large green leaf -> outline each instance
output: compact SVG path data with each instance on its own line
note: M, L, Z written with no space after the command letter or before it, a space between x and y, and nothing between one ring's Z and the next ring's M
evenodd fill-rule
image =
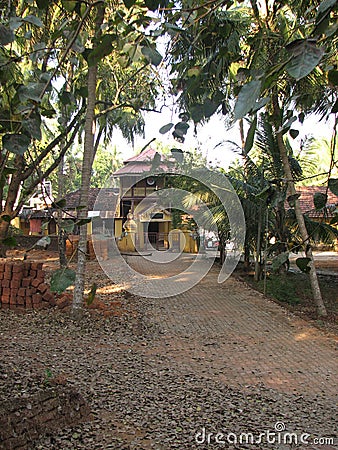
M64 268L66 269L59 269L53 272L52 273L51 277L50 286L52 292L61 293L65 291L68 287L74 284L76 275L75 271L68 268Z
M313 202L316 210L319 210L325 207L327 200L327 195L319 192L318 192L314 194L313 198Z
M43 27L43 24L41 20L37 17L33 15L28 15L22 18L23 23L24 22L29 23L38 27Z
M278 271L280 267L281 267L288 261L289 257L289 252L283 252L273 259L272 264L272 268L274 272Z
M311 259L306 257L296 258L296 264L299 269L304 273L309 273L311 269L311 268L309 265Z
M123 2L126 7L126 8L130 9L136 2L136 0L123 0Z
M234 110L234 119L238 120L244 117L249 112L253 109L260 94L261 85L261 81L257 80L253 80L243 86L240 91L238 96Z
M337 197L338 195L338 179L336 178L330 178L328 182L328 186L332 193L334 193Z
M317 15L321 15L325 13L329 10L334 6L336 5L336 1L338 0L324 0L319 6L317 11Z
M181 121L182 122L178 122L175 126L175 130L174 132L177 136L182 138L183 137L186 135L187 131L189 128L189 124L185 122Z
M102 37L101 42L97 47L90 51L87 58L88 64L90 66L94 66L105 57L109 55L110 55L113 50L113 46L112 44L115 38L113 34L107 34Z
M212 116L216 111L218 109L219 103L216 102L209 99L206 99L203 105L203 113L205 118L208 118Z
M42 136L41 129L41 119L40 115L37 112L31 115L29 118L22 121L22 125L23 129L29 133L32 138L39 140L41 140Z
M286 47L291 59L287 64L285 68L289 75L298 80L308 75L319 63L325 51L323 47L318 47L315 40L307 39L299 39L294 41Z
M289 132L290 136L294 139L298 137L297 136L299 135L299 130L294 129L290 129Z
M155 11L159 8L161 1L157 0L145 0L145 4L148 9L152 11Z
M2 45L4 46L8 44L13 42L15 40L15 36L13 32L8 28L5 26L1 24L0 25L0 45Z
M18 90L18 94L21 101L30 100L34 101L35 102L41 102L41 94L45 88L45 83L30 83L26 86L22 85Z
M162 57L160 53L155 49L150 47L145 46L143 47L142 48L142 53L146 58L152 65L157 66L161 63L163 58Z
M5 134L2 138L2 140L3 148L8 151L15 154L22 155L26 152L30 144L31 140L29 137L23 134Z
M255 117L251 124L249 129L247 135L244 148L244 151L246 155L249 153L252 148L254 143L254 139L257 126L257 115L255 115Z
M161 134L165 134L169 131L171 130L174 125L173 123L169 123L161 127L159 131Z

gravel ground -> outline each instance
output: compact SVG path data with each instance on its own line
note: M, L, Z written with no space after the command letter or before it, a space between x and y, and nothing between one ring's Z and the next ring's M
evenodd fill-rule
M138 449L203 449L207 448L250 449L337 449L337 434L335 444L318 446L311 444L314 437L333 437L336 430L336 411L334 403L325 398L318 397L314 398L282 393L259 386L237 389L231 388L204 373L191 373L188 368L175 364L170 354L160 350L161 332L151 321L152 301L130 296L122 296L125 313L120 316L107 318L87 312L80 325L72 320L67 312L51 310L21 314L0 310L0 337L1 341L0 364L0 400L30 395L45 389L48 384L57 383L76 388L88 402L93 414L91 420L71 428L63 429L51 436L45 435L29 449ZM276 422L285 423L287 432L309 433L308 444L291 445L275 442L268 443L264 435L261 443L247 444L245 436L239 443L241 433L253 433L255 440L264 432L274 432ZM212 434L209 446L202 433L203 429ZM214 442L218 431L225 436L217 436L220 443Z

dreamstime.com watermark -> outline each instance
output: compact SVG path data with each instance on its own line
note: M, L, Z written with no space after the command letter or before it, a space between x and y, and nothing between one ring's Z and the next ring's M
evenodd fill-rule
M234 445L238 444L249 445L262 445L266 444L275 445L273 444L284 445L334 445L337 440L333 437L315 437L308 433L299 433L287 431L284 422L277 422L274 426L274 430L265 430L256 434L249 432L239 432L235 433L230 431L228 432L210 432L204 427L195 434L195 443L202 445L216 445L221 446L230 444Z

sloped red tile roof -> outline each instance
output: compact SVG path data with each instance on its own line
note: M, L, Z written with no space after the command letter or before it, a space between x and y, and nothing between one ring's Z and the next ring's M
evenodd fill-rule
M170 161L164 160L164 156L152 148L149 148L144 150L140 153L124 161L124 166L116 171L113 175L117 177L128 175L134 175L143 173L148 172L152 169L153 162L156 154L158 154L160 158L160 162L159 167L162 171L166 171L169 167Z
M329 190L324 186L298 186L296 189L297 193L301 194L300 198L299 198L301 209L303 213L307 213L311 217L319 217L323 216L322 211L317 211L313 202L313 198L315 193L321 193L326 194L327 192L328 198L326 206L330 208L338 207L338 197Z
M115 201L113 202L112 196L116 197L119 192L119 188L90 188L89 195L88 208L89 212L94 210L95 203L99 194L102 189L105 195L101 198L104 198L105 205L102 205L108 209L112 206L111 205L115 203ZM66 205L65 210L75 210L79 206L80 196L80 189L72 192L65 195Z
M157 151L151 148L148 148L139 153L140 154L135 155L124 161L124 165L125 164L132 162L151 162L157 152Z

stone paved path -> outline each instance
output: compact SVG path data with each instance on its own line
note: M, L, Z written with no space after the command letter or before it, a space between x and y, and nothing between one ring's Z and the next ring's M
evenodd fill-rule
M222 284L217 283L218 270L214 267L204 279L192 289L177 296L151 300L151 319L156 321L162 335L158 343L158 351L163 351L179 364L190 367L206 376L220 380L231 386L246 388L257 385L262 385L285 392L314 396L320 394L331 400L336 399L337 389L337 364L336 343L335 338L326 335L306 322L292 315L282 308L232 277ZM141 273L158 277L165 277L165 265L158 266L139 257L133 257L128 262L133 268ZM176 272L180 266L186 270L187 258L175 262Z

